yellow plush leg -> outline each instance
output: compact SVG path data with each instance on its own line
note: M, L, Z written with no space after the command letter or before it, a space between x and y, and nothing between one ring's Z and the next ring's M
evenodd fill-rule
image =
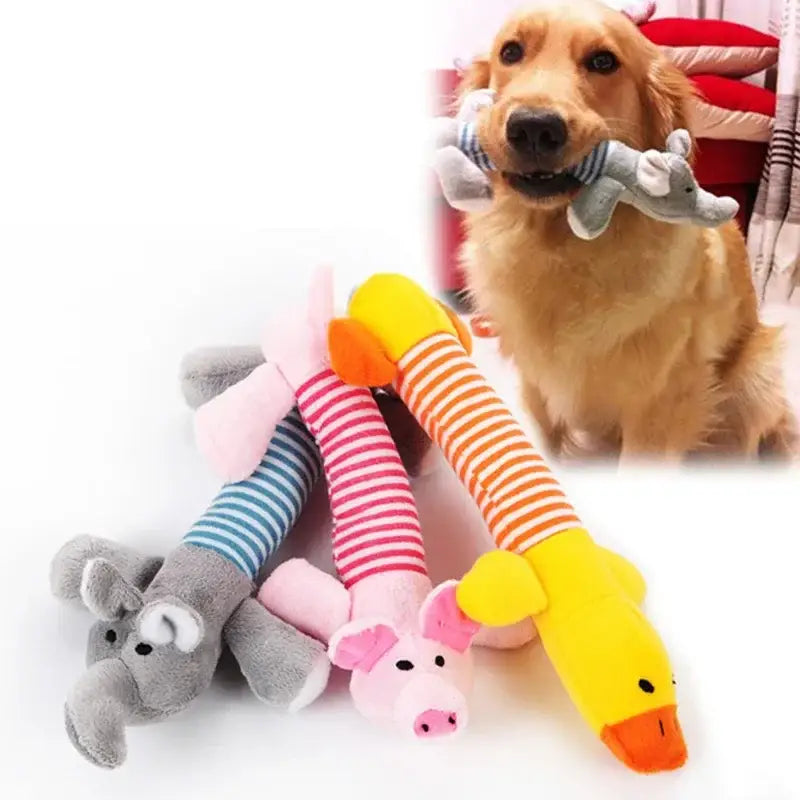
M456 600L460 609L473 620L492 627L511 625L543 611L547 605L547 599L543 588L529 563L521 556L507 551L497 550L485 554L478 559L472 568L460 581L456 591Z
M630 561L611 551L601 547L599 548L606 563L623 590L637 605L641 605L646 595L646 584L640 572Z

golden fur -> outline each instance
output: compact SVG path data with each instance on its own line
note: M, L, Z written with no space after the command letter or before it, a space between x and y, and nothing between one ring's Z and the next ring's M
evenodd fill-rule
M794 443L794 422L783 391L778 330L760 325L743 236L734 222L714 230L656 222L624 204L618 207L609 230L593 242L572 235L564 214L569 195L543 200L524 197L507 184L501 171L514 171L515 156L505 142L505 120L519 106L554 110L566 120L569 136L562 167L577 161L604 138L617 138L635 147L663 149L668 132L687 125L685 107L692 86L626 18L593 0L572 0L568 3L542 3L514 15L501 30L488 57L475 60L463 78L462 91L491 87L497 91L497 101L480 119L482 141L499 171L492 176L495 200L490 211L469 216L462 258L478 309L488 314L497 330L503 352L511 356L521 374L525 404L541 428L554 455L568 451L580 433L605 453L678 459L702 451L751 457L767 451L786 455ZM622 66L610 75L587 71L587 55L599 49L615 52ZM520 64L503 65L498 55L504 43L512 40L523 44L525 55Z

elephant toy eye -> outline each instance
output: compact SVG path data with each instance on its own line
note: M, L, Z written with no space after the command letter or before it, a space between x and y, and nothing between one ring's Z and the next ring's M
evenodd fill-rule
M403 659L396 662L396 668L402 671L406 671L414 669L414 665L411 661Z
M106 630L106 632L104 637L106 641L110 643L114 643L117 639L117 633L112 629Z
M143 656L149 655L153 649L151 645L144 643L140 643L134 648L136 653Z
M649 680L645 679L641 679L638 681L638 685L641 690L646 693L652 693L655 691L655 687L653 685Z
M440 667L444 667L445 665L445 660L443 656L438 654L435 658L435 662L436 666Z

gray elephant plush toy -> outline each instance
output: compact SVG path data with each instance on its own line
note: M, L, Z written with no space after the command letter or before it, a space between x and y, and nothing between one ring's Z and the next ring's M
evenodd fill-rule
M568 222L575 236L588 240L596 238L607 229L617 204L621 201L632 205L648 216L670 223L686 223L707 227L716 227L734 218L740 209L737 201L730 197L718 197L700 188L687 160L691 147L691 136L681 128L668 136L665 152L653 150L639 152L618 141L603 141L579 163L566 170L584 185L568 208ZM479 90L466 95L456 118L438 118L434 120L435 152L432 162L445 198L452 207L470 213L488 210L492 202L492 189L489 174L495 167L480 143L477 122L479 112L494 101L492 90Z
M468 213L485 211L492 205L492 190L491 183L486 173L494 168L490 160L479 144L475 130L475 120L481 109L494 103L494 90L485 89L468 93L464 98L455 117L440 117L433 120L433 168L438 178L444 197L453 208Z
M279 422L274 437L255 472L246 480L224 486L209 508L165 559L143 555L128 547L98 537L80 536L67 543L56 555L51 566L51 589L58 598L80 601L98 620L90 631L87 652L87 669L69 694L65 707L66 730L73 744L89 761L109 769L121 765L126 755L125 726L158 720L180 711L209 686L224 645L230 649L256 697L271 705L290 710L302 709L325 689L330 666L322 645L271 614L253 598L257 575L294 525L319 474L319 453L295 411Z
M277 423L276 432L257 470L247 480L225 485L206 511L166 558L145 555L107 539L81 535L60 548L51 565L51 590L60 599L81 602L97 619L87 639L87 668L70 693L65 704L65 725L72 743L90 762L109 769L121 765L126 757L125 726L160 720L182 710L210 684L224 645L228 647L256 696L273 707L295 711L312 702L325 687L331 666L323 645L271 614L253 598L256 578L295 524L320 473L319 451L295 411ZM187 405L196 408L240 381L264 361L260 347L220 347L200 349L188 355L181 366L181 385ZM380 391L377 400L408 470L418 475L431 443L399 399Z
M671 223L688 223L705 227L716 227L734 218L739 210L739 203L731 197L718 197L700 187L687 160L691 147L691 136L685 129L677 129L669 135L666 142L666 152L651 151L641 152L615 141L610 142L600 178L584 188L570 204L568 213L571 229L581 238L594 239L607 229L618 201L626 202L652 218Z

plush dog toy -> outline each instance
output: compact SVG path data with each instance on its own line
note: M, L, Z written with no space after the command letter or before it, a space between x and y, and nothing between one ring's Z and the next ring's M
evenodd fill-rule
M581 191L568 207L568 216L571 229L581 238L593 239L605 232L618 202L626 202L651 218L670 223L687 223L705 227L716 227L734 218L739 210L739 203L731 197L718 197L700 187L687 160L691 147L691 138L687 130L679 129L668 135L665 152L649 151L641 153L619 142L609 142L604 165L600 171L601 177Z
M412 281L400 275L374 275L351 295L348 318L336 320L330 325L329 340L332 368L345 382L360 386L393 382L398 393L441 449L479 508L499 549L483 555L460 583L456 595L459 607L471 618L488 625L506 625L533 615L544 647L570 696L591 727L618 758L636 771L651 772L679 768L688 756L677 717L675 690L668 654L657 634L639 608L646 587L632 564L594 544L545 462L506 407L469 358L470 336L463 324Z
M496 170L494 165L480 143L477 125L477 119L481 111L494 102L495 92L490 89L482 89L466 94L455 118L445 117L435 118L433 122L434 137L434 151L433 164L446 200L454 208L467 212L478 212L487 210L491 205L493 197L491 183L487 173ZM579 163L566 171L586 186L599 179L605 162L608 143L603 143Z
M245 405L241 398L254 398L265 392L289 405L295 403L321 449L334 523L332 538L334 562L342 584L299 558L278 566L262 587L257 597L273 612L327 643L331 662L352 672L350 690L356 708L370 720L395 723L400 729L423 739L452 733L467 726L467 699L473 678L469 646L480 626L465 616L456 605L454 580L433 588L427 572L420 525L408 477L388 429L369 389L348 387L330 369L327 351L327 327L333 315L331 274L326 269L316 279L308 316L298 324L281 323L282 337L268 335L266 349L269 383L257 371L199 410L197 430L200 445L223 475L250 468L252 437L268 437L271 428L260 398ZM532 638L531 625L509 630L504 646L517 646Z
M574 234L588 240L596 238L607 229L618 202L627 202L648 216L669 223L688 223L706 227L716 227L734 218L740 209L737 201L729 197L718 197L699 187L687 159L691 148L691 138L687 131L679 129L668 136L665 153L654 150L639 152L619 141L603 142L577 164L565 170L584 185L568 208L568 221ZM481 110L493 103L494 93L490 90L479 90L467 95L456 118L438 118L434 120L435 150L433 164L446 199L453 208L467 212L484 212L492 205L491 173L495 168L480 143L478 119Z
M295 411L284 418L275 418L273 435L248 478L223 488L206 512L165 559L147 556L108 540L83 535L67 543L55 557L51 567L51 588L58 598L80 601L99 619L89 634L86 671L71 691L65 706L66 731L76 748L90 761L102 767L117 767L126 759L125 726L162 719L183 709L209 685L224 644L229 647L255 695L271 705L296 710L312 702L326 686L330 665L322 645L272 614L253 598L256 575L292 528L320 471L318 450Z

